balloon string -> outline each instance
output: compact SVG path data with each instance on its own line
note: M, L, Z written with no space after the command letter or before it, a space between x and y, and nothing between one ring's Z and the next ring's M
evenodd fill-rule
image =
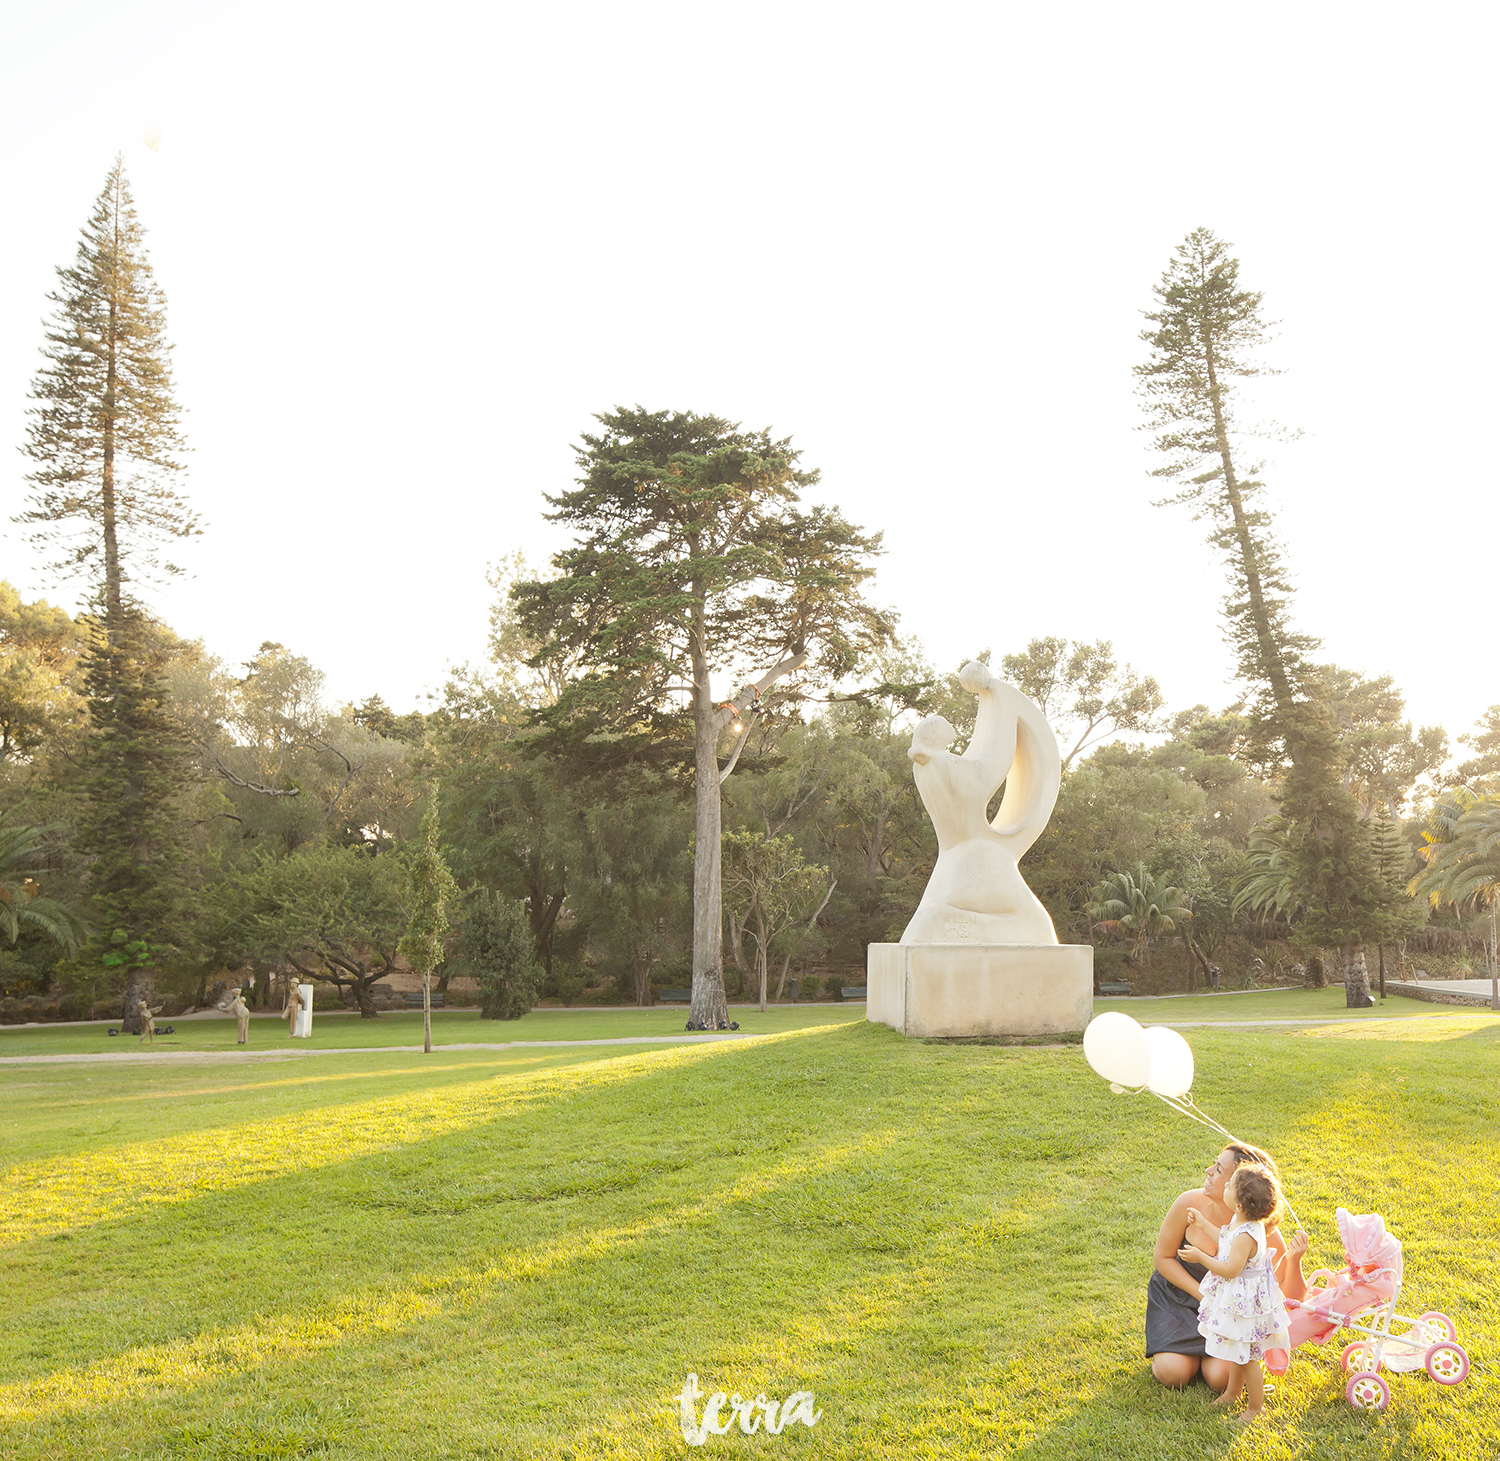
M1240 1139L1198 1106L1190 1092L1178 1097L1167 1097L1153 1090L1152 1094L1175 1111L1219 1133L1232 1143L1240 1143ZM1297 1227L1305 1230L1305 1226L1283 1190L1283 1205ZM1131 1093L1138 1094L1150 1089L1144 1086Z

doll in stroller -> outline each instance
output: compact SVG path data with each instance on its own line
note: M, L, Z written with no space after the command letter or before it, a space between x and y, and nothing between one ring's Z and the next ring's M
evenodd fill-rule
M1390 1388L1383 1374L1423 1370L1440 1385L1458 1385L1470 1371L1469 1355L1457 1342L1455 1324L1443 1313L1428 1310L1414 1320L1396 1312L1402 1284L1402 1249L1400 1241L1387 1232L1382 1218L1375 1214L1356 1216L1339 1207L1335 1214L1345 1249L1345 1268L1337 1273L1322 1268L1309 1276L1309 1289L1303 1300L1286 1300L1291 1349L1310 1341L1323 1345L1331 1335L1349 1333L1341 1354L1342 1367L1348 1376L1345 1397L1356 1408L1383 1411L1390 1402ZM1266 1367L1273 1375L1285 1374L1291 1356L1285 1351L1267 1351Z

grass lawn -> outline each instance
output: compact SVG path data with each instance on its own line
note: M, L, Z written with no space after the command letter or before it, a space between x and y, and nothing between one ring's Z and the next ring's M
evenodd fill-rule
M1479 1010L1282 1029L1193 1029L1199 1103L1280 1158L1320 1263L1338 1260L1334 1205L1382 1212L1407 1249L1403 1312L1448 1311L1475 1363L1469 1380L1449 1390L1418 1374L1391 1376L1391 1409L1371 1417L1346 1406L1335 1356L1299 1352L1262 1425L1245 1433L1208 1408L1204 1387L1162 1393L1141 1358L1143 1291L1160 1214L1216 1151L1209 1134L1147 1097L1112 1096L1074 1047L1036 1048L910 1043L833 1005L821 1021L755 1041L693 1046L357 1053L331 1061L0 1065L0 1456L19 1458L665 1457L686 1455L675 1404L688 1370L708 1389L782 1397L811 1389L824 1416L816 1429L711 1438L701 1453L845 1457L1492 1458L1500 1441L1500 1292L1492 1273L1500 1020ZM531 1039L546 1018L599 1027L561 1011L508 1028Z
M1478 1013L1480 1007L1442 1005L1391 995L1367 1009L1346 1010L1344 987L1331 986L1321 989L1276 989L1261 991L1163 997L1096 998L1094 1011L1119 1010L1129 1014L1143 1024L1212 1021L1232 1022L1317 1020L1381 1020L1409 1016L1444 1016L1459 1011Z

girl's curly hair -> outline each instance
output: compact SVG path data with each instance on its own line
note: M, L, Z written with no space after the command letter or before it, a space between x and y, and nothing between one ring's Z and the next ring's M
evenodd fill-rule
M1272 1226L1279 1219L1282 1202L1282 1197L1278 1181L1273 1172L1263 1165L1246 1163L1238 1166L1231 1179L1238 1208L1245 1217L1253 1221L1262 1221Z

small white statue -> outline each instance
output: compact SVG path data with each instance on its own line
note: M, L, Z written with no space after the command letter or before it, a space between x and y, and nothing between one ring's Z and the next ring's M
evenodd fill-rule
M228 1007L229 1012L235 1015L237 1023L237 1044L243 1045L247 1043L250 1011L242 996L241 988L236 987L231 991L232 999Z
M1056 738L1040 709L1014 686L997 678L984 664L971 660L959 673L960 684L978 698L975 731L961 756L947 750L957 733L942 716L928 716L915 727L910 752L916 784L937 832L939 856L919 907L902 935L901 944L1057 945L1056 931L1048 914L1022 877L1016 864L1044 829L1055 805L1061 781L1061 759ZM1003 782L1006 790L993 823L986 817L989 803Z
M141 1041L148 1041L154 1046L155 1016L165 1008L164 1004L151 1008L144 999L137 999L137 1006L141 1027Z
M290 983L287 988L286 1003L281 1016L287 1020L289 1037L294 1037L297 1033L297 1025L300 1014L304 1008L311 1010L311 1000L304 992L302 987L295 983Z

